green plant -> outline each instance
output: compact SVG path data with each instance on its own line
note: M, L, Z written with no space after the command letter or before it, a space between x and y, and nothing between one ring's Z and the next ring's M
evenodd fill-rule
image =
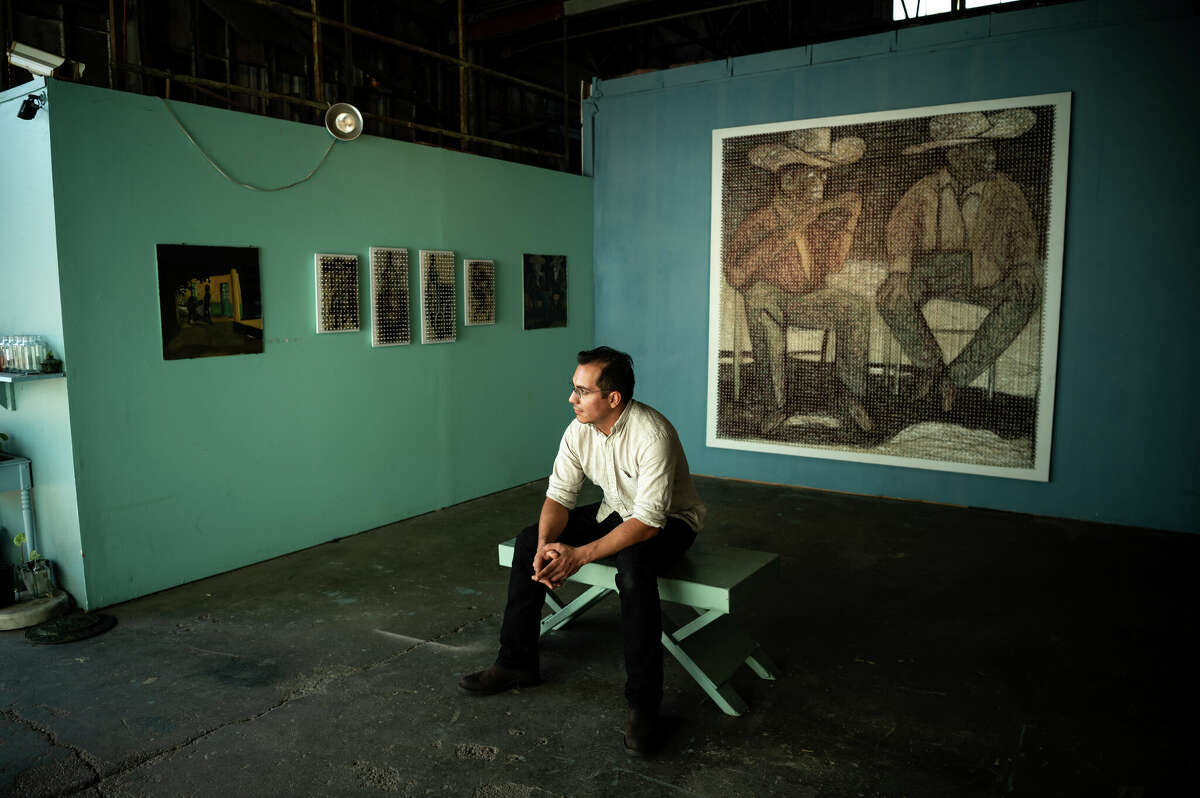
M14 537L13 540L14 545L21 551L22 562L32 562L41 559L41 556L37 550L31 550L27 561L24 557L24 552L23 547L26 541L26 534L23 532Z

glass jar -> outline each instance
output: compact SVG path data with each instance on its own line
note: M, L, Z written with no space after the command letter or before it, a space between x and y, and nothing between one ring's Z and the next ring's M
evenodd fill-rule
M22 369L27 372L33 369L33 336L26 335L22 337L21 345L22 349L21 361L22 359Z
M42 336L34 336L33 359L32 370L39 372L42 370L42 363L45 359L48 351L46 344Z
M22 335L17 337L17 358L18 368L23 371L29 371L30 353L29 336Z

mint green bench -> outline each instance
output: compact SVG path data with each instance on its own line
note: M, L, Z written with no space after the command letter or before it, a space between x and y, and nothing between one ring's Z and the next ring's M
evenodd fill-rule
M779 555L697 542L678 563L659 579L660 600L683 607L664 606L665 620L677 625L672 631L663 630L662 643L707 694L726 714L739 716L749 708L727 682L744 662L762 679L774 680L779 672L757 643L747 636L731 613L744 609L779 576ZM610 559L584 565L569 581L589 586L578 598L565 603L549 590L546 601L551 613L541 620L540 635L562 628L616 590L616 568ZM515 537L498 545L499 564L512 567Z

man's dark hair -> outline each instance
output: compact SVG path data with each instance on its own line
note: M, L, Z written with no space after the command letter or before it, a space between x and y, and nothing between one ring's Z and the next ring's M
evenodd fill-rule
M624 401L632 400L635 382L632 358L626 353L605 346L601 346L591 350L579 351L578 362L581 366L596 363L604 363L597 385L603 392L619 391Z

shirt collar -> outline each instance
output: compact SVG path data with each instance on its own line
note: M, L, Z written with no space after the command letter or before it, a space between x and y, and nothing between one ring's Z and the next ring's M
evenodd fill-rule
M614 435L624 427L630 411L634 404L634 400L630 400L614 424L609 436Z
M964 196L971 193L981 195L985 185L991 178L989 177L968 186L963 184L956 180L947 167L943 167L938 174L938 185L939 189L952 188L958 196Z
M603 438L611 438L617 434L625 425L631 409L635 403L634 400L630 400L618 418L614 423L609 435L607 437L594 423L590 423L585 426L590 427L593 433Z

